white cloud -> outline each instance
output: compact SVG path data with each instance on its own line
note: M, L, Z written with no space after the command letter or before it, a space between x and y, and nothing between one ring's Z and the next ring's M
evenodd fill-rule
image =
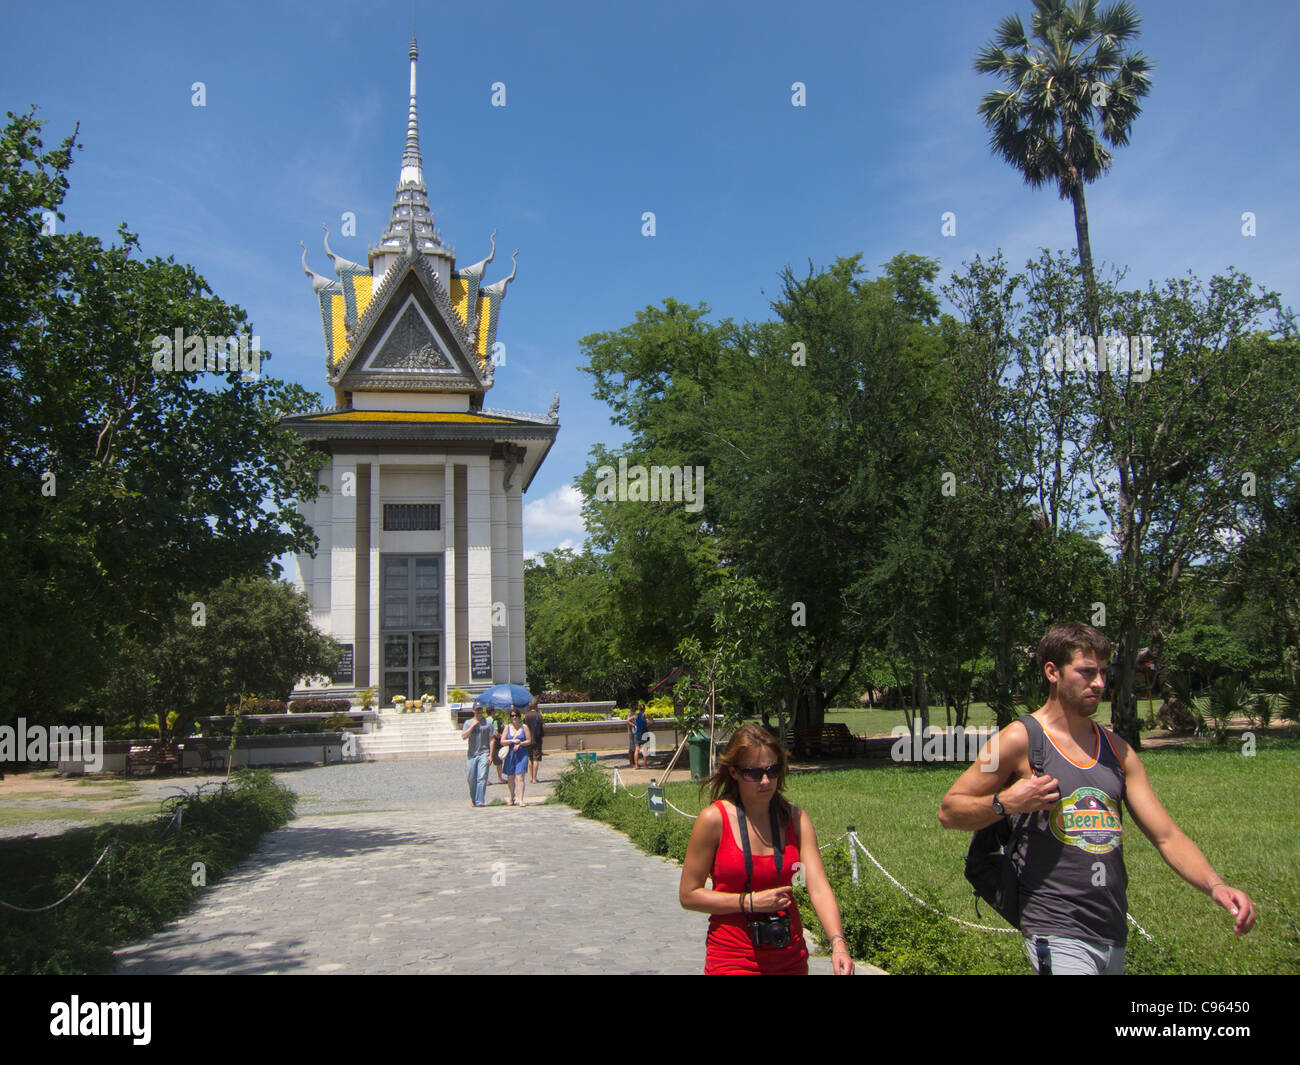
M553 551L568 550L577 551L581 550L580 544L572 538L566 538L546 550ZM532 550L531 549L523 551L523 560L530 561L538 559L543 552L540 550Z
M525 532L529 539L535 541L571 534L579 539L585 538L586 531L582 520L581 511L583 496L576 488L566 483L538 500L526 504L524 511ZM560 546L575 546L572 538L563 541Z

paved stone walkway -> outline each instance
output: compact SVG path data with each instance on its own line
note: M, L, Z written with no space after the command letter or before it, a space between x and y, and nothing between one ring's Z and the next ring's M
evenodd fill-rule
M118 973L219 973L690 974L702 971L707 916L685 911L677 903L680 866L642 853L621 834L560 805L540 805L550 787L528 788L535 806L471 808L468 801L462 757L323 768L282 774L281 779L303 795L304 815L264 838L257 851L222 881L213 884L190 913L141 943L117 950ZM493 784L488 801L505 798L506 788ZM817 957L812 972L829 972L829 960ZM560 768L548 763L543 781Z

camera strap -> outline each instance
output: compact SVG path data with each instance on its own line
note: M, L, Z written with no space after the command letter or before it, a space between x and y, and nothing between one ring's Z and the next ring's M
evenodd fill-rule
M739 833L741 838L746 870L746 893L751 893L752 887L753 863L749 839L747 822L742 803L738 802L735 805ZM771 837L774 849L773 853L777 876L777 886L780 886L782 862L783 841L779 839L780 828L775 806L771 805L769 809L771 820Z

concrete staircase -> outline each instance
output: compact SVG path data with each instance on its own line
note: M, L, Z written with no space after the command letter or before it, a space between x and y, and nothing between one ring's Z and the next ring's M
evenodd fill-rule
M465 754L467 746L452 723L451 710L444 707L428 712L405 714L381 711L378 715L376 732L357 736L357 757L363 761L423 758L438 754L449 753Z

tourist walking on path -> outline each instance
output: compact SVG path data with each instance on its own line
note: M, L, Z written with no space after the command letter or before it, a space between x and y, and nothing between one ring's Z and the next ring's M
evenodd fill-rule
M524 723L528 730L530 738L530 743L528 748L529 756L529 770L530 782L538 784L538 775L542 753L542 744L544 733L544 724L542 716L539 711L537 699L533 698L529 704L528 710L524 717Z
M499 711L494 715L495 729L491 751L491 762L497 773L498 779L497 783L506 784L506 779L503 773L503 754L501 740L505 725Z
M485 714L481 704L474 704L474 717L467 721L461 732L461 739L468 739L467 764L467 778L471 799L475 807L485 806L489 758L496 732L496 724L493 718Z
M1053 627L1038 645L1037 660L1050 689L1044 706L1001 729L945 795L938 815L942 827L974 832L1007 819L1009 832L1020 836L1016 852L1018 926L1030 961L1039 975L1123 975L1126 949L1127 875L1123 857L1124 820L1120 803L1173 870L1230 914L1235 935L1247 934L1254 923L1253 903L1246 893L1225 883L1199 849L1177 826L1156 796L1139 756L1125 741L1095 723L1112 650L1107 636L1092 626L1073 621Z
M530 742L529 729L521 722L519 710L515 709L510 712L510 722L505 731L501 743L502 748L505 752L504 765L509 787L510 798L507 805L516 805L516 781L518 781L518 806L523 806L526 781L526 772L529 761L528 749Z
M635 769L637 765L636 760L637 739L636 734L636 718L640 711L640 706L639 702L634 702L625 721L628 731L628 746L629 768Z
M787 754L761 726L750 723L737 730L709 780L700 788L710 787L714 803L699 814L689 842L678 891L682 908L711 914L706 947L705 974L808 974L808 955L792 887L796 864L801 865L813 908L832 945L832 967L837 975L852 975L854 968L842 931L840 912L821 860L814 828L806 812L791 805L782 793L787 767ZM712 890L704 885L711 876Z
M649 727L654 724L654 719L644 711L644 707L640 707L634 718L634 728L635 742L634 751L635 759L634 768L648 768L648 759L647 748L649 741Z

